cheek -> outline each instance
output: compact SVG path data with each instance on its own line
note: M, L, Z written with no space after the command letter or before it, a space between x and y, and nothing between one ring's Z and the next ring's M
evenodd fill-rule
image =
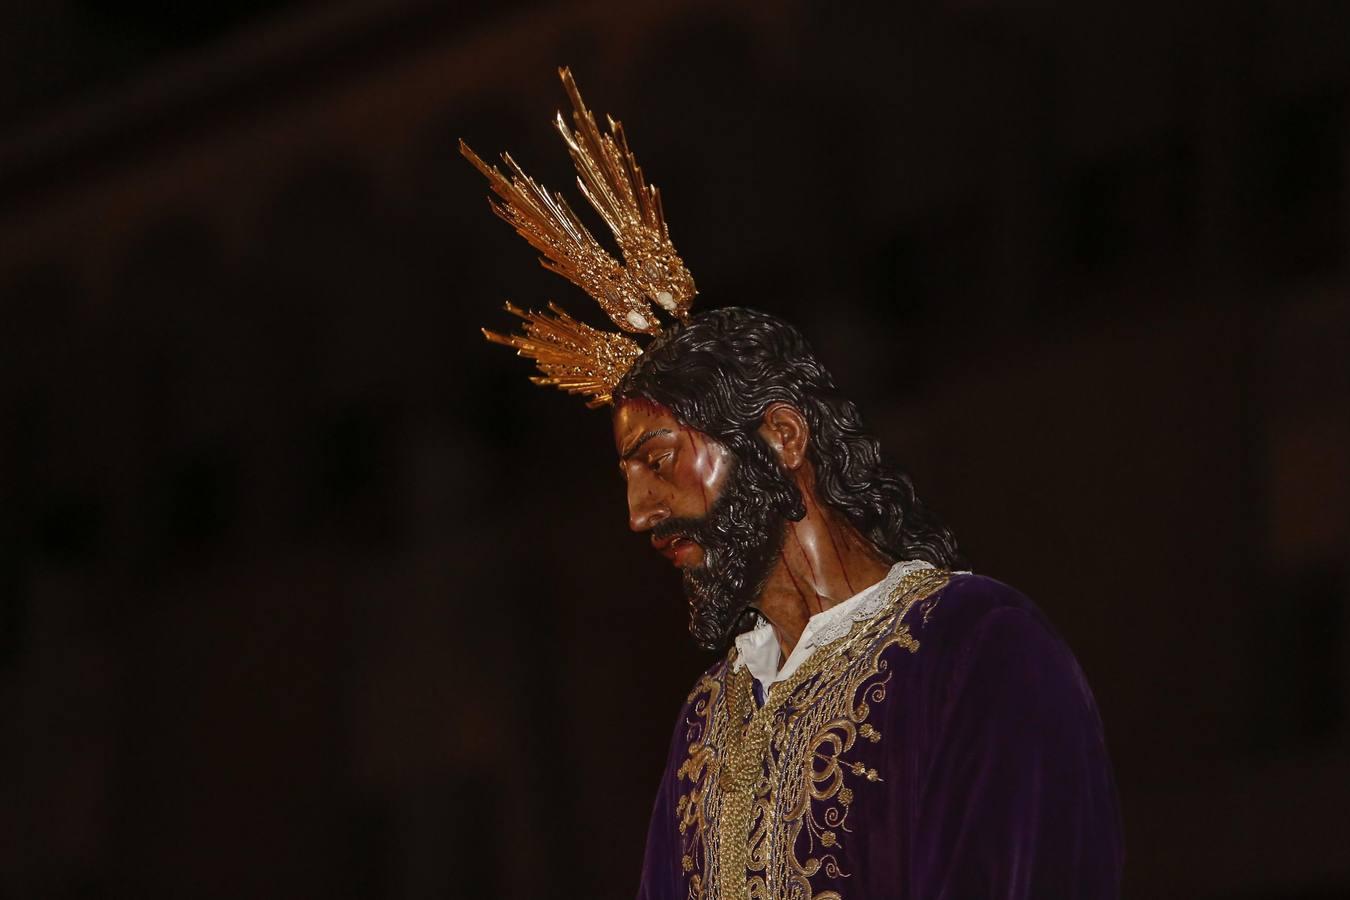
M718 495L731 467L731 456L725 447L710 441L701 434L693 433L690 437L690 451L681 458L678 473L682 482L689 485L698 492L703 504L703 512L707 512Z

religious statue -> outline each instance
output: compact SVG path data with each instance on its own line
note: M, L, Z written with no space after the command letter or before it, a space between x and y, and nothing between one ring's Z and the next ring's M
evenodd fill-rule
M796 328L767 312L731 307L691 313L696 285L672 244L657 189L646 182L618 122L601 131L566 69L560 72L574 109L571 126L560 114L555 122L575 163L581 191L611 230L624 261L606 251L558 194L549 193L504 155L505 175L461 144L461 152L491 181L495 210L543 255L542 263L587 290L624 334L592 328L552 305L546 314L506 307L525 320L523 334L484 334L538 363L536 382L584 395L592 406L610 405L618 464L626 481L630 525L681 570L694 641L722 655L697 681L679 714L651 816L638 896L650 900L779 900L1110 898L1118 896L1123 851L1115 788L1095 701L1069 648L1030 599L998 581L963 570L954 536L919 499L909 476L881 461L880 446Z

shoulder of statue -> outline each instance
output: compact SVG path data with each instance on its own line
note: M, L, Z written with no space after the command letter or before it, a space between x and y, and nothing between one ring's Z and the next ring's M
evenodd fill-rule
M944 583L923 598L916 598L906 603L901 615L906 623L917 634L925 634L931 640L959 639L977 626L986 616L999 610L1020 609L1043 621L1041 612L1025 595L1004 583L992 578L967 572L949 573Z
M867 600L854 611L850 622L839 622L833 627L841 633L826 635L827 641L843 636L844 632L872 632L876 634L912 628L912 617L931 615L933 608L954 576L952 572L921 561L897 564Z
M737 656L737 651L734 645L723 656L712 663L699 677L695 682L686 699L686 704L692 705L697 702L699 698L705 696L711 692L720 691L732 669Z

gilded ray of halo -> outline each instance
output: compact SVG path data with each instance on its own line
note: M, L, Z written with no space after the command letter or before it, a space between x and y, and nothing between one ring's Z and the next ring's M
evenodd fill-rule
M491 202L492 209L543 255L540 264L585 289L622 330L656 335L660 328L641 288L626 269L600 245L573 212L560 193L551 195L521 169L509 154L502 154L502 160L512 174L509 179L495 167L482 161L462 139L459 144L460 152L487 178L500 202Z
M685 318L697 292L694 281L674 247L664 218L659 189L646 183L620 123L609 117L610 135L602 134L591 111L586 107L569 69L563 66L558 72L572 103L574 129L569 129L561 113L556 116L555 125L567 146L578 173L578 187L611 230L623 254L627 270L647 298L673 316Z
M661 333L654 306L683 320L697 289L671 243L657 188L647 185L618 123L609 119L611 135L602 135L580 97L569 70L558 70L573 103L577 135L567 129L559 114L557 124L576 166L580 189L613 232L625 259L623 266L596 241L559 193L550 194L527 175L507 153L501 157L510 177L482 161L461 139L460 152L487 178L497 198L491 208L542 254L541 264L586 290L622 330L653 335ZM550 302L551 314L523 312L507 303L507 310L525 320L525 335L504 336L482 329L488 340L515 348L518 355L532 357L544 375L533 382L591 396L588 407L611 403L613 390L641 353L640 345L625 335L602 331L576 321Z
M491 342L514 348L519 356L532 358L544 375L530 378L534 384L557 387L569 393L588 395L587 406L593 408L611 403L613 389L643 351L634 340L620 333L603 331L577 321L553 303L548 304L552 315L522 310L507 302L505 309L525 321L524 335L501 335L484 328L482 333Z

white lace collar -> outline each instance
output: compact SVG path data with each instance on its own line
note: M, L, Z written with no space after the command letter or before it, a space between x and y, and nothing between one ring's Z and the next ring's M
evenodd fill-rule
M849 599L812 616L792 652L782 666L778 666L781 650L772 626L767 620L750 631L739 635L735 641L737 657L733 668L747 667L754 678L766 689L775 682L786 680L806 661L817 648L831 644L847 635L855 623L875 616L888 601L893 590L905 576L922 570L934 568L930 563L919 560L908 560L894 564L883 580L859 592Z

